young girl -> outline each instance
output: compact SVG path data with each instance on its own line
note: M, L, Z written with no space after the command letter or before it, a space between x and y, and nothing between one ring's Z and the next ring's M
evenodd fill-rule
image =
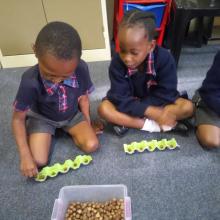
M195 111L196 131L196 135L198 140L203 147L208 148L213 148L220 147L220 50L215 57L214 61L205 78L200 89L196 93L193 98L193 102L195 103Z
M15 99L12 125L20 156L20 168L23 175L31 178L37 174L39 166L43 166L47 164L49 151L51 142L51 136L54 135L56 128L61 128L70 134L78 147L83 151L89 153L97 150L99 143L95 133L91 125L89 113L89 102L88 95L93 89L93 85L90 78L87 65L84 61L80 59L82 50L80 37L75 29L71 26L62 22L51 22L44 27L38 35L34 47L34 51L38 60L38 64L29 69L24 73Z
M134 10L126 13L119 27L118 37L119 41L120 52L114 56L111 62L109 70L109 74L111 86L106 98L100 105L98 111L101 117L110 122L120 126L114 126L116 133L120 135L127 131L127 127L139 129L151 132L167 131L172 129L177 126L177 121L184 119L191 116L193 111L193 105L189 100L181 98L177 90L177 81L176 66L174 60L168 51L156 45L154 38L155 34L155 18L153 14L148 12Z

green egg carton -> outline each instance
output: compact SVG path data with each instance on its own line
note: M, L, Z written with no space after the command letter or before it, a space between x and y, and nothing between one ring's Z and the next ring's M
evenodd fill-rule
M176 148L179 147L179 146L176 141L175 138L173 138L169 140L165 139L162 139L158 141L157 140L153 140L149 141L144 140L140 142L133 142L129 144L124 144L124 149L125 153L130 154L132 154L136 152L143 153L141 152L147 151L152 152L156 150L157 149L161 151L167 149L171 150Z
M38 174L35 178L35 181L41 182L45 181L48 177L54 177L61 173L63 174L68 172L71 169L75 170L80 168L81 165L87 165L92 161L92 157L88 155L79 155L73 160L70 159L66 160L63 164L57 163L56 163L52 166L48 166L43 168Z

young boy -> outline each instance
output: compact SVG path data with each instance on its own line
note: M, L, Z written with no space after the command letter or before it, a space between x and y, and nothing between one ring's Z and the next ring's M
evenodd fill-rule
M98 111L101 117L110 122L120 126L114 126L114 129L118 135L122 135L128 130L127 127L139 129L151 132L167 131L172 129L177 126L177 121L184 119L191 116L193 112L193 105L188 99L181 98L177 90L177 81L176 66L174 60L168 51L156 45L154 38L155 34L155 18L153 14L148 12L134 10L127 13L120 24L118 36L119 42L120 52L114 56L111 62L109 70L109 74L111 86L106 98L100 105Z
M89 102L88 95L93 89L93 85L90 78L87 65L84 61L80 59L82 50L80 37L75 29L71 26L62 22L51 22L44 27L38 35L34 47L34 51L38 60L38 64L29 69L23 74L19 88L15 99L12 125L20 156L20 169L23 175L31 178L37 174L39 166L43 166L47 164L49 151L51 142L51 136L54 135L56 128L61 128L70 134L78 147L84 152L89 153L97 150L99 143L95 133L91 125L89 113Z
M193 102L195 103L195 113L196 131L196 135L198 140L202 146L209 149L214 148L220 147L220 51L215 55L214 61L205 78L203 82L201 87L196 92L193 98Z

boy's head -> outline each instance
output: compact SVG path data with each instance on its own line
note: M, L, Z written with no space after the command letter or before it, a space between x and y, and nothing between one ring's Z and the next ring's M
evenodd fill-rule
M55 22L51 22L42 28L37 37L35 43L35 53L38 58L48 53L59 59L69 60L73 58L73 57L80 58L81 56L82 49L81 40L79 35L77 31L70 25L66 23L57 21Z
M80 37L77 31L70 25L66 23L56 21L58 22L53 22L49 23L45 26L42 29L39 33L35 42L34 51L39 62L39 68L42 76L45 78L54 82L59 82L67 78L73 73L76 68L81 56L82 50L82 46Z
M142 11L136 10L131 10L125 14L120 24L119 29L118 35L120 51L119 53L121 58L127 67L132 68L136 68L142 64L148 54L154 50L155 46L155 36L156 30L155 17L153 13L149 12Z

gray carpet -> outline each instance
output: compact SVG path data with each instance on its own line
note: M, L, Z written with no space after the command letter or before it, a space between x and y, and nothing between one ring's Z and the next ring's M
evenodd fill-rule
M19 158L11 131L10 123L12 108L12 103L18 87L21 74L27 68L17 68L0 70L0 158L0 220L39 220L50 219L54 202L58 195L60 188L66 185L109 184L125 184L128 188L128 193L131 198L133 219L138 220L213 220L220 219L220 150L206 151L200 147L192 131L188 138L174 133L152 134L140 131L130 130L127 136L119 138L113 134L111 128L107 127L105 133L100 136L101 148L98 152L93 154L93 163L76 171L71 171L67 174L52 178L43 183L38 183L28 180L19 174ZM201 83L207 70L211 64L215 53L219 47L215 46L206 46L200 49L190 48L185 48L182 53L178 69L179 81L179 89L186 89L191 96ZM168 138L175 137L180 146L180 150L137 154L128 156L123 151L122 144L134 141ZM108 62L88 63L96 89L91 97L93 117L96 117L96 108L109 86L107 72ZM56 139L55 150L52 156L51 164L58 162L62 163L65 159L72 158L80 153L67 135L59 134Z

